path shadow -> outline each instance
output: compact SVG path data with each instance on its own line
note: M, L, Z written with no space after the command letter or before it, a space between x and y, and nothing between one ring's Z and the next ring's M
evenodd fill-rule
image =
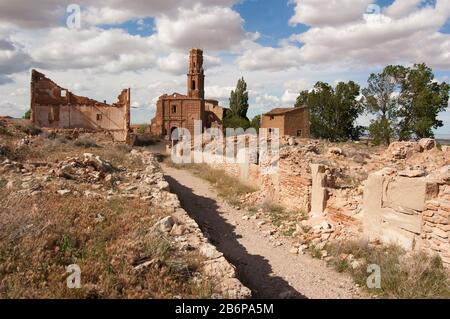
M164 175L169 184L171 191L177 194L183 207L189 215L192 218L197 222L204 233L208 236L210 240L224 255L229 262L236 266L239 279L246 286L252 290L253 298L258 299L277 299L281 298L298 299L306 299L306 297L297 291L282 278L273 275L272 269L268 261L262 256L249 254L245 247L241 245L235 232L235 227L227 222L221 215L222 214L216 201L212 199L195 194L192 189L180 184L179 182L170 176Z

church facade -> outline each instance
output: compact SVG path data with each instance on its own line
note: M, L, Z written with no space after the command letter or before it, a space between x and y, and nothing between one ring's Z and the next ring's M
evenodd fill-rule
M187 95L175 93L169 95L165 94L159 97L156 107L156 116L152 119L150 130L153 135L167 137L177 128L185 128L189 130L192 136L194 136L194 125L195 121L202 120L202 132L205 128L216 127L221 128L224 112L224 110L216 100L205 99L204 85L205 79L203 64L203 51L199 49L190 49L187 79Z

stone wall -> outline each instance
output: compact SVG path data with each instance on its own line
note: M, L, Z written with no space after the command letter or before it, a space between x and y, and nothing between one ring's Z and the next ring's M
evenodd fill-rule
M395 142L388 149L346 145L342 148L331 144L315 141L297 141L291 138L283 140L278 159L272 158L257 164L209 164L260 188L245 200L261 203L266 200L274 201L291 210L308 212L312 223L318 223L322 220L331 223L335 232L332 238L355 238L362 237L386 243L395 243L408 250L419 249L439 254L445 263L450 265L450 226L449 222L450 210L450 153L447 147L438 150L433 140L426 139L418 142ZM280 170L275 174L263 174L273 160L278 160ZM357 151L364 148L368 153Z
M84 97L78 96L59 86L51 80L45 77L45 75L33 70L31 82L31 120L36 126L44 128L67 129L72 129L76 128L94 130L105 130L111 133L115 140L121 142L128 142L130 135L130 100L131 98L130 89L124 89L118 97L118 101L114 104L110 105L105 102L100 102Z
M423 171L417 170L398 171L387 168L375 173L371 174L365 184L364 195L363 221L364 225L364 234L370 239L379 239L386 243L396 243L408 250L423 249L440 255L446 264L450 264L450 226L449 222L450 210L448 175L450 169L447 165L436 173L425 176Z

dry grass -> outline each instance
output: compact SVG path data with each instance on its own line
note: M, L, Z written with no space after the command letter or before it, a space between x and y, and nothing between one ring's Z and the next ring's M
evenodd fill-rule
M362 287L367 287L366 282L368 275L367 270L367 266L373 264L379 265L381 269L381 289L368 289L369 292L379 297L386 298L450 298L450 284L447 270L443 267L442 262L438 256L430 256L422 252L407 253L402 249L394 245L375 247L370 245L364 241L350 241L328 245L327 249L330 255L334 257L332 262L336 270L340 272L349 272L357 283ZM348 254L352 254L355 258L364 261L357 267L353 268L350 262L345 258Z
M0 279L0 298L172 298L177 295L186 298L208 297L213 293L210 282L197 283L195 276L203 258L194 253L181 253L174 249L168 239L150 230L155 222L166 214L137 200L114 200L92 199L87 201L75 196L60 196L48 193L35 197L25 196L0 188ZM71 264L78 264L81 269L82 289L67 289L66 284L67 273L65 267ZM134 270L134 266L149 260L155 261L150 266L138 271Z

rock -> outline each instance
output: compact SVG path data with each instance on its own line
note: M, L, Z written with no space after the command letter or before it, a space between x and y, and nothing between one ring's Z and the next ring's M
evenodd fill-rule
M105 217L101 214L100 213L98 214L97 215L94 220L95 220L96 223L100 223L104 221L105 219Z
M174 224L174 221L172 217L171 216L167 216L156 223L157 228L161 231L164 232L170 232Z
M262 227L266 222L265 221L261 221L257 223L258 228L259 227Z
M333 227L327 222L325 221L320 224L320 229L324 229L325 230L330 229Z
M297 145L296 144L296 142L294 138L292 137L291 136L288 140L288 144L291 146Z
M291 254L295 255L299 254L299 249L297 248L293 248L288 252Z
M212 259L219 258L223 256L223 254L219 252L216 248L216 247L209 243L204 243L199 249L201 254L206 257Z
M425 138L420 140L419 139L418 144L425 150L430 150L436 147L436 141L433 139L429 138Z
M351 269L356 269L361 267L365 264L365 260L363 258L361 259L355 260L350 263L350 266L353 268Z
M138 271L142 269L146 268L150 266L156 262L157 262L157 259L152 259L152 260L144 262L134 267L134 270L137 271Z
M164 181L158 181L157 186L158 189L165 191L169 191L169 186L168 182L163 180Z
M332 155L337 156L343 155L343 152L341 148L337 147L332 147L328 149L328 155Z
M175 236L180 236L184 235L184 234L186 230L184 226L183 225L175 224L172 228L170 232L170 235Z
M58 190L57 192L58 194L63 196L67 194L71 193L71 190L65 189L61 189L63 190Z
M406 170L400 171L397 173L401 176L414 178L415 177L420 177L425 176L426 172L423 170L415 169L413 170Z
M226 279L220 283L220 288L224 295L228 296L229 298L236 299L247 299L251 298L252 295L250 289L242 285L242 284L238 279L234 278L228 278Z
M217 258L205 261L204 264L203 269L206 276L213 277L228 278L232 278L236 276L236 271L234 267L222 256Z

